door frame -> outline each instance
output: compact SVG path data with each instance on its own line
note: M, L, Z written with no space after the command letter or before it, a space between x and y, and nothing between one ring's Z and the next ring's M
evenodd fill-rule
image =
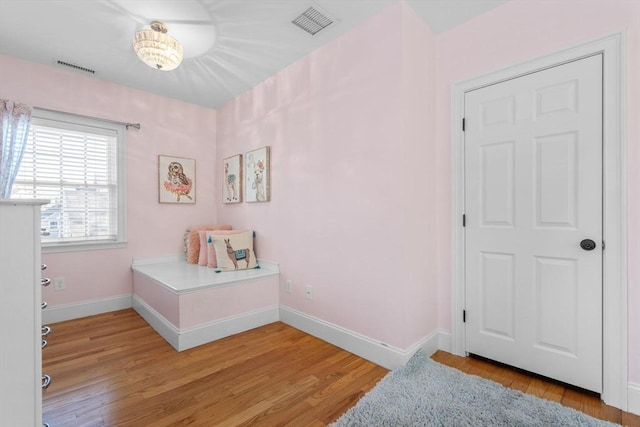
M610 36L598 39L513 66L453 84L451 89L452 113L451 133L452 137L452 274L451 297L451 349L453 354L465 356L465 331L462 314L465 304L465 230L462 224L462 216L465 212L464 159L464 133L461 125L464 113L464 97L467 92L596 54L603 53L603 239L606 245L603 255L603 389L601 397L604 402L626 411L628 402L627 365L628 352L627 293L627 193L626 154L625 57L625 33L617 33Z

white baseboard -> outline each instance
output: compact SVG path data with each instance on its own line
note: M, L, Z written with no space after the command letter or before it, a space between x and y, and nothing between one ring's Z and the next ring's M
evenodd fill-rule
M640 415L640 384L633 383L629 382L628 385L628 405L627 412L634 413L632 414Z
M85 317L128 308L132 308L132 301L131 294L124 294L110 297L54 306L49 306L42 311L42 320L44 324L53 323Z
M43 311L43 323L54 323L133 307L171 346L180 351L261 326L275 322L279 320L296 328L351 352L388 369L394 369L405 364L414 353L419 349L430 355L439 349L443 349L443 343L450 342L450 335L445 332L438 332L426 337L409 348L404 350L380 342L363 335L308 315L288 307L275 305L261 309L221 319L194 327L180 330L159 313L134 294L128 294L112 297L50 307Z
M178 328L176 327L163 316L155 310L135 294L133 294L132 297L133 309L162 337L175 349L179 351L179 336L180 332Z
M450 332L443 331L439 331L438 334L438 350L441 350L450 353L452 353L452 341Z
M438 350L438 333L430 335L414 345L407 350L403 350L375 340L355 332L306 314L291 308L280 305L280 321L355 354L388 369L394 369L405 364L418 349L422 349L429 355Z
M216 320L208 323L185 329L179 329L135 294L133 294L133 308L177 351L181 351L223 338L278 321L278 305L271 306Z
M194 347L239 333L279 321L278 304L272 306L259 309L233 316L225 318L187 329L181 330L179 338L179 351L185 350Z

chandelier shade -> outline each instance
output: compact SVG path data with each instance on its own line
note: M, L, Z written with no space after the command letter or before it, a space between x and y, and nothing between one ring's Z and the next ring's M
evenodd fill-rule
M134 37L133 46L136 53L141 60L148 65L159 70L165 71L169 71L178 67L182 61L183 57L183 47L177 40L167 34L167 28L164 23L157 21L152 21L150 29L144 29L136 32Z

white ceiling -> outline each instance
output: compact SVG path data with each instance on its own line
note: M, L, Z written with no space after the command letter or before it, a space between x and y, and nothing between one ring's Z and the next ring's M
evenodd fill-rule
M96 71L93 77L217 109L230 100L352 28L357 26L398 0L54 0L0 0L0 53L71 70L56 63L59 60ZM156 70L142 63L131 48L134 31L148 26L153 19L166 22L170 34L184 45L185 59L178 69L166 72ZM508 0L407 0L419 16L436 32L442 32L502 4ZM336 22L312 37L290 22L311 5L336 18Z

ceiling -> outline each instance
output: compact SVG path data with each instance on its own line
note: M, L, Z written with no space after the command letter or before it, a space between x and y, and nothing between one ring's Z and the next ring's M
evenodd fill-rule
M0 53L70 70L89 76L211 108L219 108L230 100L342 34L364 22L398 0L81 0L0 0ZM185 58L180 67L172 71L158 71L141 62L131 47L134 31L147 27L153 19L167 23L168 33L183 43ZM406 0L416 12L435 32L442 32L502 4L508 0ZM306 9L312 6L334 19L334 23L312 37L290 22ZM96 71L92 74L59 65L57 60Z

